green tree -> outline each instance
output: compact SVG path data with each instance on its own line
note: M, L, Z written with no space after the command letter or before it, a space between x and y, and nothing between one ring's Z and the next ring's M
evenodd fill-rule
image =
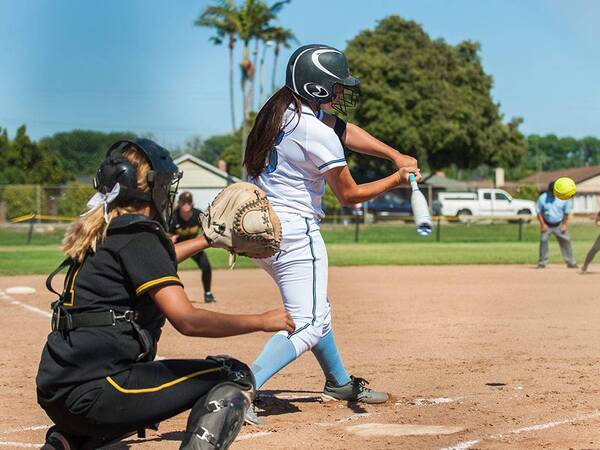
M47 197L45 191L38 186L12 184L4 188L2 194L2 199L6 206L6 214L9 219L13 219L20 216L35 213L43 213L46 205Z
M226 144L223 149L219 159L223 159L227 164L227 172L231 175L242 178L241 155L239 151L242 140L242 130L238 129L235 134L229 136L229 138L225 138L218 144L221 145ZM229 139L229 143L225 143L228 141Z
M57 133L50 137L42 139L41 144L45 145L52 154L58 155L66 171L75 176L89 176L94 175L101 161L105 158L108 147L117 140L122 139L134 139L136 135L130 132L114 132L106 133L97 131L81 130L73 130L73 131Z
M212 136L204 141L202 148L198 157L214 165L216 165L219 160L224 158L222 156L225 150L230 147L236 147L240 143L239 130L234 134L230 133Z
M95 189L89 184L85 184L77 182L73 182L66 185L64 189L63 194L60 198L58 204L58 214L64 216L78 216L85 210L87 202L95 194Z
M276 75L279 55L282 47L285 48L290 48L290 44L293 42L297 43L298 41L293 32L289 29L282 27L274 27L269 32L267 39L274 42L274 55L272 71L271 88L272 93L276 91Z
M479 44L467 40L453 47L440 39L432 40L417 23L393 15L381 21L375 29L364 31L351 40L346 50L352 72L361 80L362 99L349 118L371 133L399 150L416 157L424 169L437 170L454 164L460 168L473 168L483 164L513 166L518 164L526 154L526 142L518 129L520 118L503 124L498 105L491 99L492 77L483 71L479 54ZM361 156L353 154L354 166L358 171L357 178L362 178L368 173L382 175L390 168L379 161L366 162Z
M46 185L61 184L72 176L64 170L58 157L50 151L44 143L37 143L31 140L27 134L25 125L18 129L14 140L10 141L5 130L0 139L0 184L42 184Z

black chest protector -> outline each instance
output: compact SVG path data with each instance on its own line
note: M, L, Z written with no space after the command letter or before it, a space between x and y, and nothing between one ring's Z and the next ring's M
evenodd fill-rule
M66 286L62 293L57 292L52 286L52 280L58 273L66 268L72 269L76 263L71 258L67 258L49 275L46 281L47 289L57 295L57 299L51 304L52 314L51 325L52 331L67 333L77 328L117 326L120 322L126 322L130 324L141 347L141 352L137 358L136 362L146 362L155 359L157 343L161 333L161 329L165 322L165 318L156 305L149 297L147 293L143 294L132 304L136 305L131 308L116 307L112 308L108 307L104 311L84 312L71 312L65 305L65 298ZM120 233L130 233L140 231L149 231L159 237L161 243L167 251L173 266L177 266L176 257L173 245L165 235L160 224L142 215L125 215L113 220L108 230L108 235Z

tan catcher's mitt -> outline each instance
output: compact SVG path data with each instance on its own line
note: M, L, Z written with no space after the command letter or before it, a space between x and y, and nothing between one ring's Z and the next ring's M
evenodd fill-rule
M238 182L229 186L219 193L208 208L201 215L202 226L206 237L212 247L224 248L228 250L234 255L241 255L256 258L264 258L272 256L279 251L282 234L280 221L269 202L265 193L255 185L245 182Z

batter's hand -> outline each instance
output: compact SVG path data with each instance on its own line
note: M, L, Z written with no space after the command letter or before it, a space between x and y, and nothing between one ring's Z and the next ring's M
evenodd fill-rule
M413 167L418 167L418 163L416 159L410 156L402 154L399 154L394 160L395 166L396 164L397 169L402 169L400 168L410 166Z
M261 315L263 322L262 330L266 332L271 332L283 330L287 331L288 333L292 333L295 329L295 324L293 320L287 311L283 308L278 308L266 312Z
M415 166L406 166L400 168L397 172L399 179L399 185L410 185L409 178L410 174L414 174L416 179L417 183L421 181L422 177L420 173L420 169Z

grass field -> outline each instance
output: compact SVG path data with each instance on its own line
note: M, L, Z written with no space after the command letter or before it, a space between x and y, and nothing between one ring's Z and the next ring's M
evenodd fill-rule
M355 230L353 225L322 225L322 232L328 247L330 266L375 265L515 264L535 264L537 258L539 233L537 224L523 225L522 241L518 241L518 226L514 224L461 224L443 225L441 231L441 241L437 243L435 230L428 238L417 237L412 224L389 224L361 225L359 232L359 243L354 242ZM41 274L50 272L63 259L59 247L64 230L58 229L45 234L33 233L31 244L27 244L27 230L17 231L0 230L0 275ZM599 229L591 224L575 224L570 228L574 251L578 261L582 261L597 236ZM222 250L208 249L213 268L226 268L228 264L228 254ZM551 244L551 263L558 263L562 261L557 243L553 240ZM243 257L238 259L236 268L254 267L253 262ZM196 269L194 262L187 261L180 265L181 270Z

